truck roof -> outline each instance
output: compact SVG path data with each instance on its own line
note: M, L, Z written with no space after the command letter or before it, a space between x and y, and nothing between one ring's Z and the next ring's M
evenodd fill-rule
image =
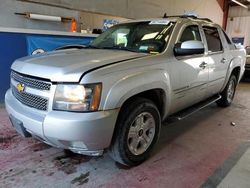
M216 24L213 22L208 18L199 18L195 16L178 15L176 16L168 16L165 18L151 18L145 19L133 20L129 20L121 23L126 23L143 22L153 22L157 23L158 22L163 24L165 21L165 23L170 22L176 22L180 20L188 20L200 22L205 22L211 24Z

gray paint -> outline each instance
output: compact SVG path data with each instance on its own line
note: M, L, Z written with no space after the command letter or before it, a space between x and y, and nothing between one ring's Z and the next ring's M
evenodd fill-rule
M74 17L78 19L79 15L78 11L68 10L66 12L64 8L53 7L51 6L41 5L32 3L16 1L17 0L0 0L0 27L5 27L33 29L52 30L65 31L69 31L70 29L70 23L52 22L36 20L32 20L28 19L23 16L19 16L14 14L16 12L22 13L25 12L30 12L48 15L62 16L67 17Z

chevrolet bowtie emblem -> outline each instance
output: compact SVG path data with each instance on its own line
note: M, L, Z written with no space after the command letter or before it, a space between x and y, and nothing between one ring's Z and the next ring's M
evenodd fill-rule
M24 84L18 83L16 87L19 93L24 92L25 88Z

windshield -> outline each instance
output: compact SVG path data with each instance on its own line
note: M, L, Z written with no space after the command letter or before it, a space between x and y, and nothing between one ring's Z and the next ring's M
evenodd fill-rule
M137 52L150 53L159 53L163 52L165 48L172 30L174 24L175 23L163 20L165 21L158 21L136 22L128 23L116 25L112 27L98 37L91 43L90 47L104 49L112 49L125 50Z

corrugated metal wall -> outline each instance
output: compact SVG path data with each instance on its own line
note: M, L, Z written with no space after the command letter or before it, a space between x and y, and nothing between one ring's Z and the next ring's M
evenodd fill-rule
M250 31L249 33L250 25L250 17L235 17L233 18L229 18L227 25L227 33L232 37L244 37L244 46L246 46L250 45Z
M249 33L250 25L250 12L246 9L245 9L238 6L234 7L231 7L229 11L229 16L227 24L227 33L232 37L244 37L244 46L249 46L250 44L250 31Z

